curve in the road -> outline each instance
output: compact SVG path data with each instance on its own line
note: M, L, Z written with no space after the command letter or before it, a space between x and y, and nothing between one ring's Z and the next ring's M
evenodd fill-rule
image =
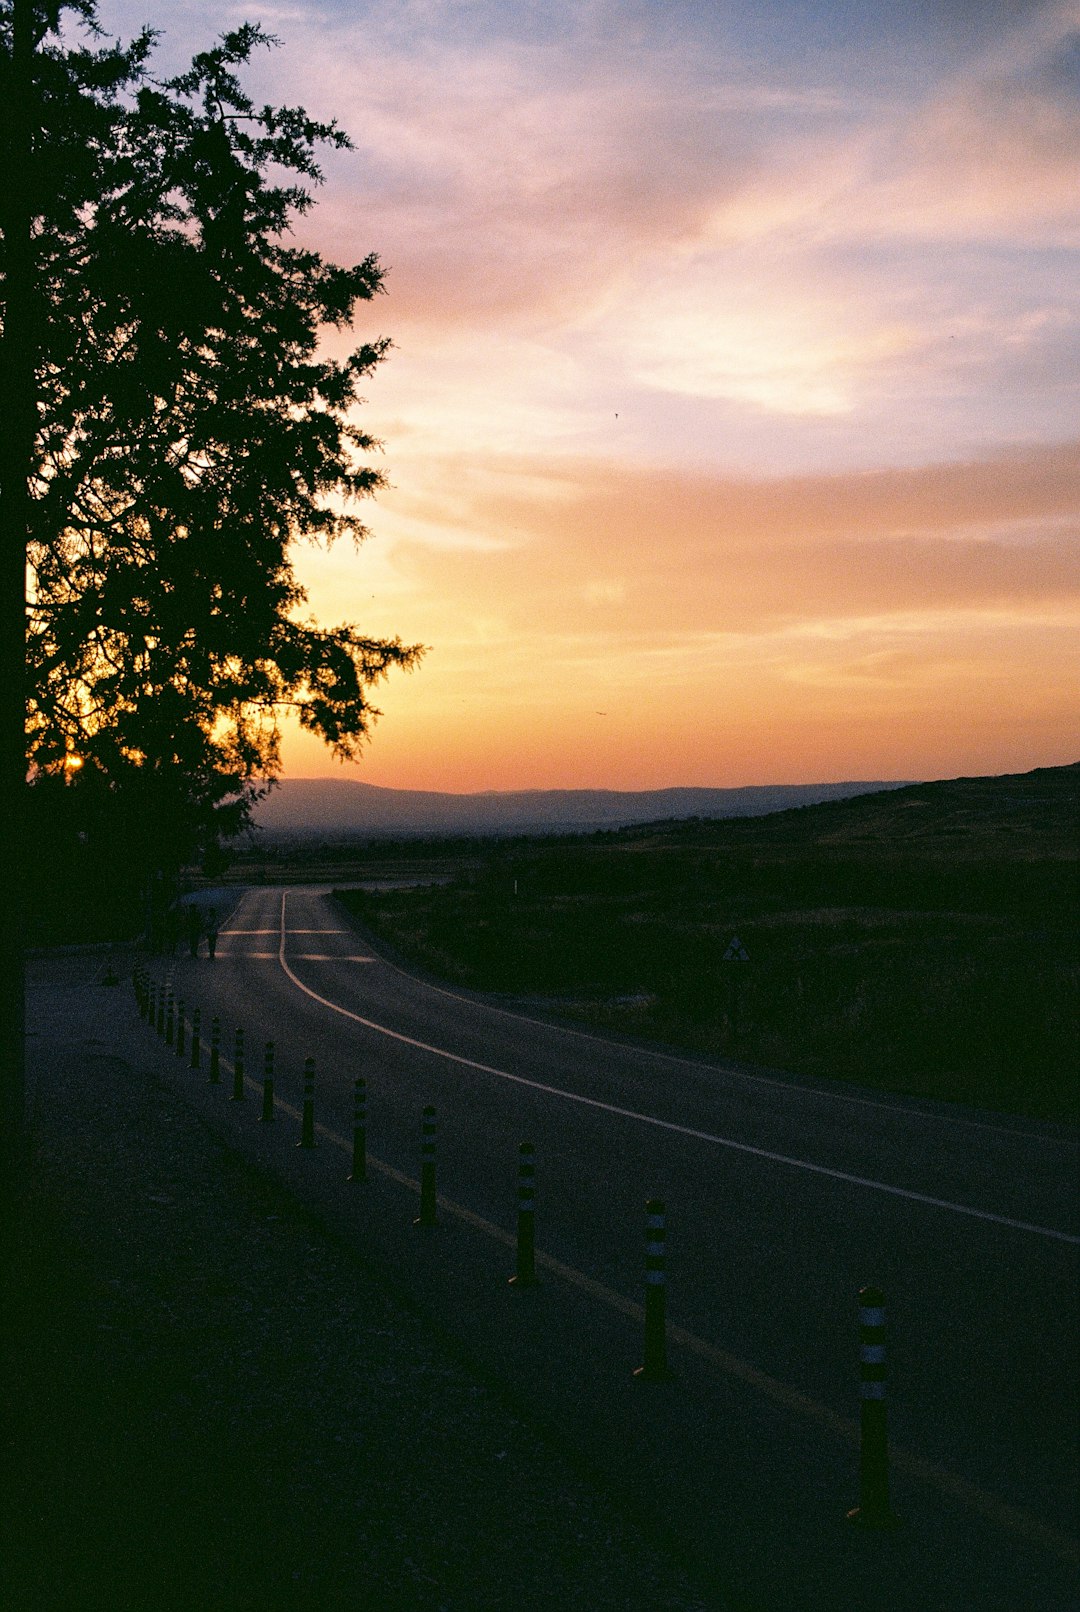
M1006 1501L912 1450L892 1444L889 1459L896 1470L957 1501L1001 1527L1066 1562L1080 1562L1080 1541L1040 1517ZM823 1428L857 1448L862 1440L859 1422L838 1414L820 1401L682 1327L668 1323L669 1339L731 1377L738 1379L774 1403ZM539 1249L535 1250L536 1265L615 1310L638 1321L644 1320L644 1306ZM438 1208L510 1248L516 1247L516 1236L442 1193L437 1195ZM418 1194L419 1181L368 1153L367 1167ZM323 1123L315 1123L316 1134L347 1155L352 1152L352 1142ZM308 996L352 1018L359 1017L309 991L285 966L285 972ZM300 1109L279 1098L276 1106L296 1122L302 1120ZM248 1075L244 1084L257 1096L262 1090L258 1082ZM232 1062L222 1055L221 1069L234 1073ZM400 1036L416 1047L425 1045Z
M922 1118L928 1117L926 1109L902 1104L895 1099L885 1100L859 1095L852 1091L828 1088L825 1092L804 1083L797 1086L804 1093L816 1090L831 1102L883 1111L893 1115L906 1113ZM518 1023L534 1024L547 1031L556 1030L560 1034L609 1047L615 1044L591 1031L548 1019L538 1019L483 999L483 1006L487 1012L512 1019ZM966 1114L945 1112L936 1107L933 1113L934 1123L1009 1137L1029 1135L1021 1125L974 1119ZM783 1079L728 1066L725 1072L740 1084L790 1090L796 1084L793 1078ZM652 1059L696 1070L701 1068L701 1061L658 1047L647 1049ZM478 997L465 995L425 978L422 982L427 990L453 1001L475 1006ZM1038 1139L1041 1146L1056 1146L1076 1150L1077 1142L1074 1137L1040 1132ZM377 959L385 967L416 984L417 977L382 955ZM335 894L328 888L323 893Z
M281 893L278 961L285 974L298 989L320 1005L386 1037L461 1066L577 1104L601 1110L626 1119L782 1165L980 1221L1072 1245L1080 1245L1080 1235L1015 1219L797 1158L608 1103L503 1070L409 1036L363 1016L321 995L303 982L289 966L285 948L286 937L285 914L287 891Z

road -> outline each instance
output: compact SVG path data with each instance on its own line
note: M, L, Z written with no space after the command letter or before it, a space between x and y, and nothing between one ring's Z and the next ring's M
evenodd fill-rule
M228 1108L225 1092L173 1069L240 1137L343 1217L379 1257L419 1290L435 1317L598 1470L617 1481L739 1605L1064 1607L1075 1604L1080 1226L1076 1136L1045 1126L864 1093L825 1090L648 1051L548 1025L418 980L381 957L324 890L249 890L222 929L216 961L157 960L189 1005L221 1017L226 1054L237 1024L247 1034L249 1102ZM894 1498L904 1526L895 1536L865 1536L842 1521L856 1497L856 1293L870 1283L887 1293ZM644 1201L659 1196L667 1204L672 1385L643 1385L630 1375L639 1362ZM518 1143L536 1144L541 1288L530 1296L510 1292ZM441 1229L427 1237L410 1226L421 1108L436 1105ZM307 1055L317 1059L318 1159L283 1144ZM354 1076L367 1079L371 1185L345 1186ZM279 1109L275 1134L255 1124L264 1039L276 1042Z

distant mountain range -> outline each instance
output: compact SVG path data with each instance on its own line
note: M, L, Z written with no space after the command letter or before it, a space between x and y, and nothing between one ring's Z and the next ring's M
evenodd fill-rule
M753 816L902 787L899 781L869 781L806 785L775 785L740 788L674 788L634 792L599 790L557 790L460 794L390 789L350 780L296 779L281 781L255 809L255 823L273 838L372 838L436 836L495 836L588 832L662 821Z

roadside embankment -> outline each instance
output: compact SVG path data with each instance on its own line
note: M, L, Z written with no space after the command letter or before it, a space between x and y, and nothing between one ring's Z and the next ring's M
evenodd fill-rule
M18 1196L4 1369L12 1400L5 1463L12 1481L4 1516L5 1604L25 1612L194 1612L322 1608L429 1609L704 1607L663 1554L637 1537L611 1504L499 1398L498 1392L290 1192L229 1148L172 1089L110 1048L110 1019L131 1010L126 990L105 987L98 956L35 958L28 1001L32 1154Z

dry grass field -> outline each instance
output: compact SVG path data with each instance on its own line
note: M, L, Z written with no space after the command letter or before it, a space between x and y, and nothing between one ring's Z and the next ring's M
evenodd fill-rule
M1044 1117L1079 1119L1077 1013L1080 956L1077 939L1079 765L1008 777L940 782L752 819L679 823L571 839L493 844L448 884L345 894L360 920L411 961L457 984L533 999L561 1016L609 1031L804 1074ZM724 958L736 935L749 961Z

